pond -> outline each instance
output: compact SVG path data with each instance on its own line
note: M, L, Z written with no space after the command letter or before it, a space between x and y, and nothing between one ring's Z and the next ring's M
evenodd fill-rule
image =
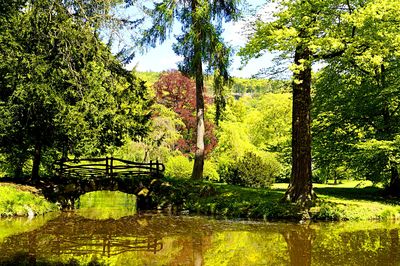
M52 214L32 219L0 219L0 265L32 264L45 265L163 265L400 265L400 249L399 236L400 224L388 222L370 222L314 223L302 224L279 222L224 220L192 216L176 216L152 213L133 213L130 196L106 192L103 196L94 194L87 198L82 198L77 211L58 214ZM95 208L97 203L101 205L104 213ZM119 203L121 208L116 208Z

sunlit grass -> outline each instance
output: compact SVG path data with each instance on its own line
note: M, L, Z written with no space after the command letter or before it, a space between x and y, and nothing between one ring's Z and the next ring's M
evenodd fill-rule
M38 215L46 213L52 211L58 210L56 205L47 201L43 196L36 195L29 191L29 187L25 186L20 186L9 184L2 184L0 187L0 217L19 216Z
M174 181L172 186L175 191L171 193L184 199L184 208L188 209L189 211L211 215L236 217L243 218L280 218L288 219L292 218L297 219L301 217L304 213L298 205L282 201L285 192L288 187L288 183L274 183L270 189L264 189L248 188L224 184L218 184L206 182L180 181ZM400 219L400 208L398 200L385 198L383 188L376 186L372 186L372 183L368 181L343 181L335 186L332 181L327 184L314 184L314 190L317 195L315 206L310 209L311 218L321 220L383 220Z
M313 187L316 188L359 188L372 187L373 185L372 181L364 180L365 181L359 180L341 180L336 184L334 184L333 180L329 180L326 184L313 183ZM288 187L288 183L274 183L271 188L274 189L282 189L286 190ZM381 185L377 185L377 187L381 188Z
M396 199L388 199L385 195L381 184L375 185L370 181L342 180L339 184L334 184L332 180L325 184L313 184L314 190L318 196L317 205L310 211L315 212L315 218L325 219L344 220L372 220L376 219L381 220L396 219L400 219L400 208Z

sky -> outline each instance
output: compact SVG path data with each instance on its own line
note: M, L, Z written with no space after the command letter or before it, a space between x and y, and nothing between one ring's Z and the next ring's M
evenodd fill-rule
M235 53L230 70L231 76L238 77L249 78L257 73L262 68L266 68L272 65L271 61L273 57L270 53L266 53L262 57L250 60L241 70L241 60L236 54L238 52L239 48L244 46L246 42L246 38L243 33L243 30L245 23L241 21L238 22L225 23L223 36L224 40L235 49ZM172 49L172 44L176 41L173 37L155 48L149 49L145 54L136 56L129 65L125 66L129 69L136 68L137 71L152 71L159 72L172 69L177 69L177 63L182 59L174 53ZM255 8L267 1L259 0L248 0L249 5ZM178 33L180 27L176 27Z

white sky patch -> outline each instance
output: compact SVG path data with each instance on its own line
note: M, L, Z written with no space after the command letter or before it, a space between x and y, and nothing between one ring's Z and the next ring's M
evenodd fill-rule
M279 5L271 2L265 5L265 1L249 1L257 10L255 15L250 14L242 20L235 22L226 23L224 29L223 37L225 41L235 49L235 54L233 57L232 64L230 70L231 76L238 77L248 78L257 74L261 69L270 67L273 65L272 61L274 57L271 53L267 52L263 55L261 57L252 59L244 66L241 65L240 57L236 55L240 48L246 44L248 35L255 31L249 25L250 23L255 22L258 18L264 21L272 21L275 19L273 13L277 11Z
M131 69L135 67L137 71L151 71L160 72L173 69L177 69L177 63L182 61L182 57L178 56L174 53L172 49L172 45L175 41L174 39L170 39L155 48L151 48L146 54L138 56L133 59L131 63L126 66L127 69Z

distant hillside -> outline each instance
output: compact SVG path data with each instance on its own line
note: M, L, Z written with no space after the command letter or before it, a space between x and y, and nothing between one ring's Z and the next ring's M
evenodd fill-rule
M275 93L279 93L290 92L290 87L288 81L276 80L263 79L247 78L233 78L233 83L231 87L231 92L235 94L254 94ZM137 76L145 81L146 81L147 86L151 87L158 79L160 76L161 72L137 72ZM205 77L205 85L209 93L213 91L213 82L212 78Z
M278 93L290 92L290 86L288 81L276 80L266 79L244 78L233 78L233 84L231 89L233 93L238 93L242 94L246 93L255 94Z

